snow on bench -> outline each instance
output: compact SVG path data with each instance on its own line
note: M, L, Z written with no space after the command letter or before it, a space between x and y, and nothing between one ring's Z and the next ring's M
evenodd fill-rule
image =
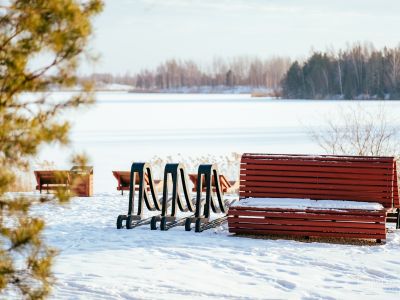
M346 210L350 209L363 210L381 210L385 208L380 203L366 202L345 201L335 200L313 200L309 199L289 198L246 198L233 204L232 207L246 207L269 208L276 208L299 209L314 209L319 210L323 209L332 210Z

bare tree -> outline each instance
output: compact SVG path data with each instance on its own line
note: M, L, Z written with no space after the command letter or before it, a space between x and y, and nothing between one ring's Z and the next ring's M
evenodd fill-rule
M382 105L372 111L365 108L360 104L345 107L341 107L336 113L325 118L326 124L326 129L314 129L310 130L311 137L328 154L358 155L385 156L383 155L394 156L398 156L399 152L399 136L400 128L399 124L395 123L395 119L390 117L386 107Z

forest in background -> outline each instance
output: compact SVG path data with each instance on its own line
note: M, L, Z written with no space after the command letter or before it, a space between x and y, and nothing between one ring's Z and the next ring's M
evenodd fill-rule
M400 99L400 46L393 48L385 48L378 50L369 42L352 44L344 50L330 50L322 52L313 51L307 59L293 61L288 57L281 57L277 56L265 59L254 57L236 57L231 59L215 58L211 63L204 65L191 60L170 59L160 64L155 69L145 69L135 74L114 75L107 73L99 73L80 78L82 82L89 79L94 81L100 86L110 84L122 84L132 86L132 91L155 92L199 91L203 91L206 86L208 91L239 90L244 87L246 92L250 91L264 90L268 95L291 99Z
M292 99L400 99L400 46L393 48L385 48L377 51L371 43L357 44L345 50L325 52L315 52L304 62L294 61L282 81L282 97Z
M210 64L204 65L199 64L192 60L184 60L170 59L162 63L152 70L145 69L136 74L114 75L106 73L100 74L94 74L88 77L81 79L93 79L97 82L103 84L110 84L114 83L121 84L130 85L134 87L138 90L153 91L167 91L188 88L210 87L210 91L214 88L228 88L243 87L262 88L274 91L280 91L281 85L281 81L291 64L290 58L286 57L273 57L266 59L262 59L255 57L247 57L244 56L231 59L215 58Z

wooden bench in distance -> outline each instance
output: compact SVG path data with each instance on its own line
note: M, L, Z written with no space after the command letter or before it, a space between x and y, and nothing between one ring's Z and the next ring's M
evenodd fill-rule
M46 190L48 192L52 190L56 190L61 188L68 189L70 188L71 181L70 172L66 170L35 170L34 173L37 182L36 189L42 193L42 190Z
M117 190L120 191L123 196L123 191L129 191L130 187L130 171L112 171L112 173L117 180ZM158 192L162 184L162 180L154 180L155 186L156 191ZM139 178L140 177L136 176L135 181L135 191L138 191L139 187ZM145 173L145 178L144 178L147 184L149 184L147 173Z
M228 180L225 176L221 174L219 177L220 183L222 190L223 193L227 193L230 194L236 192L239 186L239 182L231 181ZM189 177L192 183L193 183L193 187L192 191L195 192L197 191L197 183L198 175L196 174L189 174ZM212 186L215 186L214 179L213 177L212 180ZM203 178L203 186L205 185L204 176Z
M240 175L240 187L239 192L240 200L229 209L228 216L229 231L235 233L285 235L313 237L338 237L382 240L386 239L386 220L388 215L394 213L400 206L398 191L396 163L393 157L320 156L290 155L245 154L241 158ZM313 203L325 204L324 200L347 200L355 204L350 208L344 208L340 209L318 205L314 207L296 207L296 201L300 202L305 199L320 200ZM269 206L269 199L287 201L289 197L294 206L288 207L276 205ZM265 205L243 205L247 200L259 202L265 200ZM375 204L375 209L366 209L361 201L367 204Z
M74 195L81 197L91 197L93 194L93 167L91 166L73 166L70 171L72 182L72 188L71 188Z

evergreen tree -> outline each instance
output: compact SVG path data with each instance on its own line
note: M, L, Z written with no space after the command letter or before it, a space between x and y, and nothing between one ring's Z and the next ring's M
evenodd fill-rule
M77 83L76 69L91 33L91 18L102 10L102 0L10 0L1 2L0 11L0 183L0 293L6 289L12 289L22 297L32 299L41 299L49 295L54 278L51 269L55 250L46 245L41 235L45 227L43 218L30 216L29 208L36 201L27 197L9 197L6 193L15 180L15 169L26 168L41 146L46 143L56 142L68 144L69 123L61 120L60 116L65 110L92 103L92 97L86 92L64 101L55 102L43 96L33 101L23 100L21 92L41 92L54 86L69 87ZM57 195L59 202L68 201L68 194L60 190ZM37 57L43 57L41 66L33 63Z
M226 86L230 87L234 86L234 76L232 70L229 70L226 74Z
M282 83L282 89L283 97L291 99L300 99L305 97L304 84L304 80L303 73L302 69L297 61L295 61L291 66L286 74L286 75Z
M381 51L375 50L371 43L365 43L364 45L356 44L345 51L340 51L337 55L330 53L314 53L300 66L297 61L292 64L282 81L283 96L289 98L299 98L300 94L307 99L325 98L340 95L346 99L353 99L361 97L368 98L374 97L382 99L388 94L394 99L400 99L400 48L389 49L385 48ZM300 87L303 87L301 94Z

